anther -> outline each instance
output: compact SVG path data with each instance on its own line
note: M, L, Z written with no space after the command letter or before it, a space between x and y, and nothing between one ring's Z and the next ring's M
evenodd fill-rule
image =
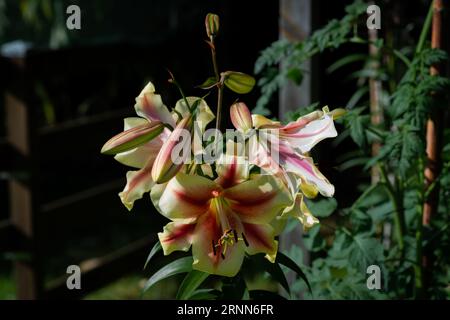
M236 230L233 230L233 233L236 244L238 241L238 236Z
M242 237L246 246L247 246L248 248L249 244L244 234L245 233L242 233Z
M216 249L215 244L213 239L212 242L212 247L214 256L216 256Z
M225 259L225 256L222 252L221 255L222 259Z

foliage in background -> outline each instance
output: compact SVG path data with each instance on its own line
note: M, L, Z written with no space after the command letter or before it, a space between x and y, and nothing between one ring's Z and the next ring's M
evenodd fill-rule
M373 42L366 41L367 34L358 31L358 25L365 27L367 2L357 1L346 8L346 16L339 21L333 20L306 40L298 43L291 43L284 40L278 41L263 51L255 66L255 71L261 75L259 82L262 94L256 109L260 112L269 112L265 108L274 93L289 81L300 84L303 77L302 63L316 54L352 43L358 43L367 51L369 43L377 47L379 54L375 57L359 53L346 56L327 68L330 73L353 64L361 67L350 76L357 80L355 92L347 104L347 113L340 122L347 129L340 135L349 137L355 144L355 148L339 158L343 160L336 166L343 172L356 166L368 173L377 171L380 177L378 182L370 183L369 179L358 188L363 191L350 207L342 208L326 199L319 199L310 207L313 214L321 218L321 225L313 228L304 237L304 244L312 255L312 263L302 265L312 286L312 296L307 292L303 283L297 281L292 288L294 298L346 299L419 298L425 297L442 299L449 297L450 263L448 254L450 247L448 227L450 215L450 175L449 171L450 131L446 128L442 152L443 169L436 183L427 188L424 183L425 143L425 121L436 108L448 108L449 78L430 75L430 66L444 62L448 55L442 50L432 50L424 40L429 33L430 19L426 20L415 54L407 43L396 43L397 50L386 35ZM368 98L370 78L381 82L380 101L385 120L379 125L372 124ZM422 228L422 211L424 202L433 188L439 188L439 208L430 228ZM368 290L366 268L373 264L380 266L382 275L382 290ZM293 245L287 254L295 261L304 261L302 248ZM422 269L422 255L425 251L433 257L428 271ZM378 153L372 154L372 143L379 143L381 147ZM292 118L309 111L300 109ZM378 61L378 68L373 67L373 60Z

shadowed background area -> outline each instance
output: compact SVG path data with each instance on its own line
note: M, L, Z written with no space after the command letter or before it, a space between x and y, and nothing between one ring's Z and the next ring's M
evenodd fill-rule
M105 141L123 129L123 118L134 115L134 99L148 81L152 81L168 106L173 105L180 98L177 89L167 82L169 69L173 73L188 95L203 95L204 91L194 88L213 74L203 17L209 12L220 13L221 23L220 37L217 46L219 62L222 70L236 70L251 73L259 52L277 39L278 4L275 0L255 10L253 3L232 1L130 1L125 4L108 1L0 1L0 42L2 49L0 87L5 97L1 102L1 164L2 178L0 185L2 208L0 212L1 227L0 252L0 298L29 297L58 297L81 296L127 274L136 274L122 280L123 284L99 293L100 298L135 298L139 296L139 282L144 276L141 268L158 232L166 222L155 211L146 195L129 214L116 195L124 187L127 168L98 152ZM69 264L79 264L83 271L83 289L70 292L65 287L65 271ZM66 7L75 3L81 8L81 30L67 30L66 25ZM149 293L149 297L158 298L171 297L176 289L169 282ZM256 91L247 96L250 105L255 102L257 95ZM228 94L225 103L230 104L237 97ZM164 261L159 261L146 272L150 272ZM11 137L26 136L25 140L19 138L10 143Z
M195 87L213 74L209 48L206 43L204 20L206 13L213 12L220 16L220 32L217 42L218 60L221 71L232 70L253 74L255 63L261 52L282 35L291 40L301 40L316 29L345 14L344 7L354 1L302 0L312 14L308 16L307 33L294 29L303 22L290 19L297 15L282 10L289 0L259 2L227 0L131 0L124 2L101 0L0 0L0 107L0 299L29 298L71 298L138 299L145 279L168 261L161 254L145 272L142 267L151 248L166 221L153 207L147 195L137 203L130 214L122 204L117 194L125 184L126 167L100 153L101 146L113 135L122 131L124 117L134 116L134 99L148 81L152 81L166 105L173 106L180 97L177 89L167 81L169 69L188 95L202 96L205 92ZM356 53L367 56L367 47L351 43L338 49L328 50L313 58L304 76L311 85L299 101L319 102L319 106L330 105L330 109L347 106L359 79L350 75L361 67L352 63L331 73L326 69L340 58ZM320 169L336 187L336 198L341 207L349 207L359 194L358 183L371 180L366 172L356 165L343 173L336 169L338 155L358 147L352 140L341 138L341 144L326 140L314 151ZM415 0L414 4L385 0L382 7L394 23L386 25L395 41L414 46L420 30L427 1ZM272 96L268 108L273 117L286 119L288 112L303 107L296 98L283 100L283 94ZM145 294L145 298L174 298L181 277L163 281ZM82 289L69 291L66 287L66 267L72 264L80 265L83 272ZM81 8L81 30L68 30L66 26L66 8L74 3ZM258 86L250 94L240 97L251 109L261 94ZM227 90L223 106L228 106L239 97ZM216 95L214 91L206 100L214 111ZM224 117L230 127L227 113ZM396 73L404 72L399 66Z

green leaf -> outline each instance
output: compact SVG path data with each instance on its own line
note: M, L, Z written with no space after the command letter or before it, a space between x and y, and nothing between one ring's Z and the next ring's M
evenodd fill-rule
M263 290L250 290L249 293L250 299L253 300L285 300L287 299L278 294L274 292Z
M180 300L184 300L189 299L192 294L203 282L209 275L210 274L206 273L196 270L191 270L186 276L181 284L177 293L176 299Z
M304 237L303 239L305 245L308 250L315 252L317 252L321 250L325 247L325 241L319 232L320 230L320 225L315 225L317 226L312 227Z
M338 205L336 199L334 198L324 198L316 201L308 199L305 199L307 206L315 217L324 218L330 216L336 209Z
M154 255L162 249L161 243L158 241L156 241L156 242L149 254L145 263L144 268L145 269L150 261Z
M356 267L366 270L367 266L372 264L379 263L383 260L383 248L381 243L377 239L373 238L367 233L361 233L353 236L353 239L355 246L350 246L349 261L351 263Z
M351 54L340 59L327 68L327 73L332 73L344 66L350 63L358 61L365 61L367 58L367 54Z
M192 270L192 261L193 263L192 257L183 257L168 264L159 270L149 278L144 287L143 292L147 291L150 288L155 284L160 281L174 275L188 272Z
M286 76L291 80L297 85L299 85L302 83L303 77L303 73L300 69L296 68L293 68L288 71Z
M222 73L222 77L224 77L224 84L231 90L239 94L245 94L250 92L253 88L255 84L255 80L252 76L239 72L230 71Z
M359 158L350 159L341 163L336 167L338 171L342 171L341 172L352 168L358 166L362 166L366 164L369 160L371 158L367 157L357 157Z
M210 77L206 79L202 84L197 86L198 88L205 89L210 89L215 86L218 82L216 78L214 77Z
M238 275L232 278L224 277L222 280L222 297L223 299L232 300L241 300L245 294L246 290L246 284L243 278L243 277L238 274Z
M211 300L216 299L220 296L221 292L217 290L213 289L200 289L195 291L191 294L191 295L189 299L192 300Z
M277 262L273 263L272 263L265 258L264 255L260 254L261 255L254 255L251 257L257 265L261 265L267 273L284 288L289 295L290 295L290 289L287 280L283 271Z
M298 264L284 254L278 251L276 259L276 262L283 265L288 268L297 273L297 274L306 284L310 292L312 293L312 290L309 282L305 274L298 265Z
M351 109L355 107L362 98L363 96L369 92L369 90L367 86L363 86L356 91L354 93L349 100L346 106L349 109Z

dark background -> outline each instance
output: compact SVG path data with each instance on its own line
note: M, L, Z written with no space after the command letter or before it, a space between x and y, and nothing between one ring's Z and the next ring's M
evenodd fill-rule
M24 1L8 0L0 2L0 45L19 39L29 43L30 49L25 56L27 89L33 125L37 134L33 160L34 190L39 203L39 244L46 281L63 274L67 265L86 259L103 255L148 234L154 234L161 230L165 220L154 212L147 196L137 202L131 215L122 205L116 194L124 186L127 168L117 163L110 157L99 155L100 148L107 139L122 130L122 118L134 115L134 99L148 80L152 80L166 105L171 106L179 99L178 91L167 82L169 68L188 95L203 95L203 91L194 87L213 74L209 49L205 43L204 18L208 12L219 13L221 26L217 46L219 66L222 71L233 70L253 74L254 64L260 52L278 38L279 2L275 1L158 0L154 1ZM334 61L356 50L361 50L361 46L347 46L343 49L323 53L314 62L316 83L312 100L332 108L345 106L355 87L355 79L347 79L346 74L352 71L351 67L330 75L325 70ZM6 146L4 109L1 100L0 123L1 176L0 185L0 220L9 218L9 202L8 183L12 176L26 180L30 173L29 166L13 151ZM319 148L321 170L336 186L338 202L344 205L354 200L356 181L342 176L333 168L339 149L330 153L329 141ZM407 2L386 1L382 9L398 13L398 20L391 28L405 29L405 40L416 38L419 31L411 21L422 16L425 7L422 1ZM313 30L327 23L330 19L342 17L348 1L319 0L313 3ZM0 256L0 284L5 287L0 289L0 297L10 297L14 290L11 274L11 261L18 258L5 251ZM66 16L65 9L71 3L81 7L81 30L68 31L65 27ZM0 61L0 88L2 92L9 87L18 71L3 57ZM86 192L91 195L85 202L71 198L74 204L68 208L54 209L71 195L81 196ZM260 92L256 87L253 92L241 98L252 108ZM95 123L100 117L117 114L106 124L96 127ZM224 106L228 105L238 97L227 91ZM278 116L277 98L269 105L273 115ZM76 128L92 120L89 131ZM213 93L208 99L210 106L214 107L215 97ZM103 188L114 191L99 192Z

